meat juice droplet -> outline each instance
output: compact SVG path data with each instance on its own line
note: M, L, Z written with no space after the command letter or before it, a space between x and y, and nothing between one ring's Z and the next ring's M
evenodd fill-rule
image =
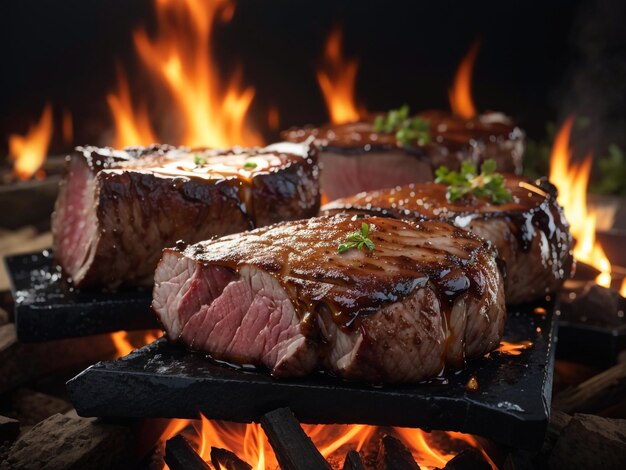
M471 376L466 385L466 390L469 392L473 393L478 391L478 382L475 376Z

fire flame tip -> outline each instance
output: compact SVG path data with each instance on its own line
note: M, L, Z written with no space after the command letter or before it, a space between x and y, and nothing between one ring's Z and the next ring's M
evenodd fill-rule
M36 175L40 178L43 170L39 171L45 161L52 136L53 126L53 116L51 102L46 102L39 121L35 124L30 126L26 135L11 134L9 137L9 156L14 162L14 173L17 178L21 180L27 180Z
M480 40L476 39L472 44L458 67L453 85L449 91L449 100L453 113L465 119L472 119L476 114L476 109L472 99L471 88L471 84L473 68L480 48Z

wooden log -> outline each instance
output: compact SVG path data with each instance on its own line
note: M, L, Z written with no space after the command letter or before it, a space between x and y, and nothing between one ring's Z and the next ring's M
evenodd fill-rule
M185 438L180 434L167 441L165 452L165 461L171 470L210 470L209 466L191 446Z
M63 414L73 409L72 405L67 401L53 396L38 392L25 388L20 388L15 391L12 396L12 408L22 424L27 425L34 425L55 414Z
M20 421L4 416L0 416L0 443L7 441L14 441L17 437L19 433L20 429Z
M211 457L211 462L216 469L233 470L251 470L252 466L238 457L236 454L226 449L212 447L210 455Z
M503 470L533 470L536 468L532 461L531 455L527 451L513 450L507 457L504 462L503 466Z
M330 470L330 466L314 445L309 437L305 434L296 418L288 408L281 408L266 414L259 420L279 463L281 470Z
M491 470L491 465L486 461L481 453L475 449L465 449L445 464L444 470Z
M108 334L88 337L58 340L41 343L22 344L17 341L14 323L0 326L0 394L38 378L60 372L76 372L98 361L113 358L115 354L115 347Z
M626 393L626 363L620 363L594 376L578 385L564 390L555 396L553 402L553 407L559 410L570 414L578 412L591 413L607 408L622 400Z
M344 461L343 470L365 470L363 462L359 453L354 450L350 450L347 454Z
M621 469L626 468L626 420L611 419L587 414L576 414L563 430L550 455L549 463L550 469L579 468L599 468L604 470Z
M131 458L132 441L128 427L100 423L94 419L72 418L57 414L38 424L18 438L9 450L4 467L15 470L46 469L62 469L67 470L116 468L120 469L133 468L136 462Z
M403 443L395 437L388 435L384 435L381 439L380 443L376 469L379 470L420 470L419 466L415 461L411 453Z

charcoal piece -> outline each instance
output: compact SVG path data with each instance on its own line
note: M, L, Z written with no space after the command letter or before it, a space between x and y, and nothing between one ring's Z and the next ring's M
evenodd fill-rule
M167 441L166 446L164 459L171 470L210 470L209 465L200 457L183 436L180 434Z
M65 282L59 270L54 264L52 252L48 250L43 252L5 257L5 264L11 279L11 288L15 301L15 319L18 338L21 342L36 342L92 335L123 330L155 329L160 326L150 308L151 300L150 289L132 288L111 292L96 289L83 291L74 289Z
M363 462L360 455L357 451L352 450L347 453L344 461L343 470L365 470Z
M491 470L491 465L487 462L479 451L475 449L465 449L445 464L444 470Z
M34 425L55 414L62 414L72 410L72 405L68 402L60 398L25 388L20 388L12 395L12 407L15 413L19 416L20 420L23 425Z
M534 346L516 357L494 352L487 357L472 361L461 371L448 375L446 384L439 381L407 385L371 386L367 384L339 380L323 373L297 379L278 380L261 370L236 369L212 362L203 355L191 353L185 349L161 339L119 360L95 364L68 382L67 387L71 401L81 416L187 418L196 419L199 411L209 418L243 422L257 421L268 411L288 405L301 422L322 424L329 423L385 425L452 430L484 436L501 444L533 450L541 447L548 420L554 361L555 323L551 305L541 304L547 313L540 315L532 312L537 305L509 309L503 340L514 342L531 339ZM470 376L475 376L480 386L478 392L469 394L465 388Z
M280 465L281 470L330 470L330 466L317 449L310 439L304 432L292 412L287 408L280 408L264 415L260 421L264 431Z
M385 435L381 439L377 461L377 470L420 470L419 466L415 461L411 453L401 441L394 437L389 435Z
M6 441L13 441L18 436L20 428L20 421L0 415L0 444Z
M212 447L210 452L211 462L216 469L231 470L252 470L252 466L238 457L236 454L226 449Z

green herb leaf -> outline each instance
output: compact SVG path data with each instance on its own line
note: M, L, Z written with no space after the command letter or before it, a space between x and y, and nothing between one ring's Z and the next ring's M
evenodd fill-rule
M400 109L390 111L385 115L380 115L375 118L373 128L375 132L386 133L394 133L398 143L405 146L415 142L421 145L428 144L431 140L429 129L429 122L418 116L411 118L409 116L410 111L408 105L403 105Z
M375 245L371 239L369 239L370 227L368 223L362 223L360 231L356 231L351 233L346 237L346 241L338 246L338 252L342 253L350 249L355 248L362 250L365 246L368 250L372 251L375 249Z
M206 158L199 154L194 154L194 164L197 166L207 165L207 160Z
M460 199L470 194L480 198L490 198L494 204L500 204L511 201L513 197L510 191L506 188L504 176L496 172L496 164L494 160L490 159L485 161L482 165L480 175L475 165L466 161L462 163L461 168L459 172L451 171L445 166L439 167L435 172L436 177L435 182L448 185L446 196L448 200L452 202Z
M243 169L248 170L254 169L257 167L257 163L253 162L247 162L243 165Z

